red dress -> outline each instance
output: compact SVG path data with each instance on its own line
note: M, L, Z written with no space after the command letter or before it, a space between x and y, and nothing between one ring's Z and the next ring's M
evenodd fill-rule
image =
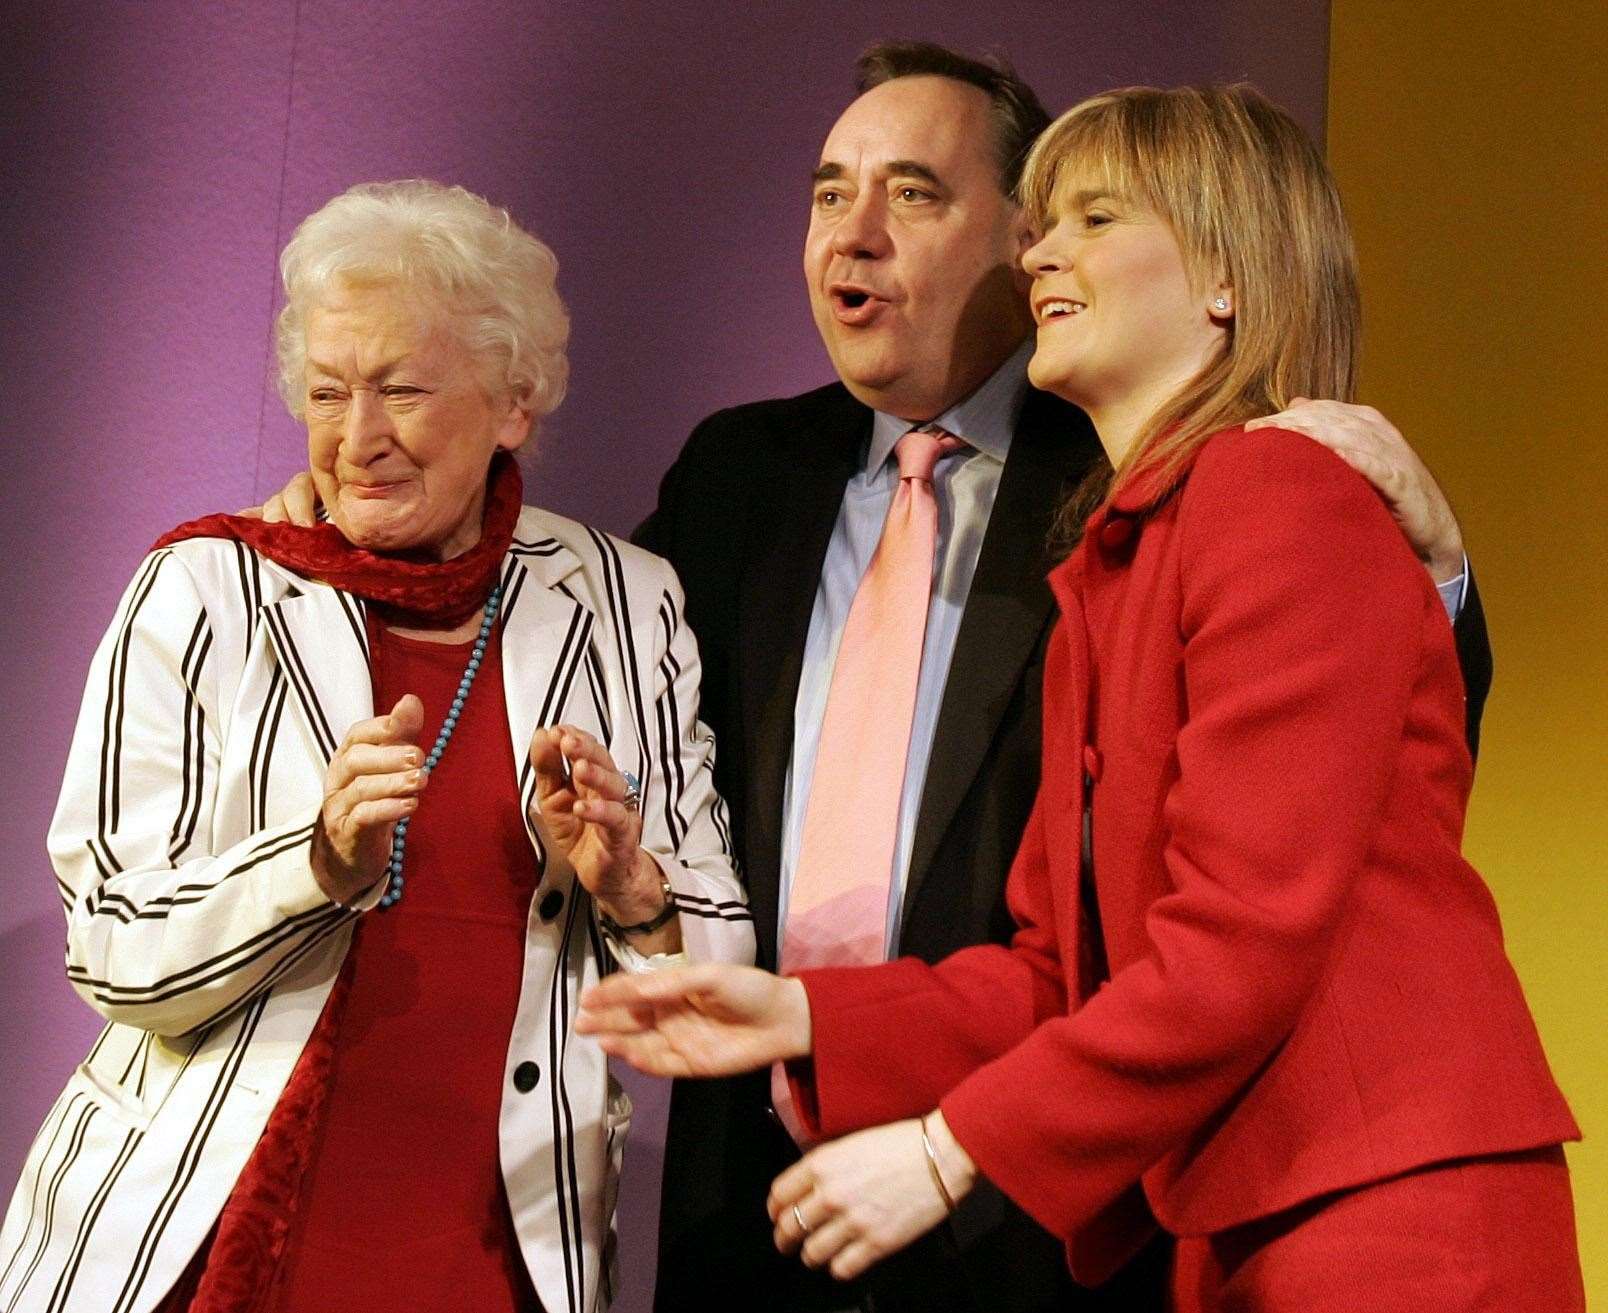
M510 1220L499 1160L498 1124L507 1049L522 979L527 914L540 875L523 825L503 692L499 643L493 638L454 734L408 830L403 900L363 916L331 999L221 1218L214 1238L163 1307L193 1313L297 1313L307 1309L373 1307L396 1313L462 1307L488 1313L540 1311ZM434 742L473 646L404 639L370 626L375 707L388 710L407 691L420 695L425 707L423 746Z

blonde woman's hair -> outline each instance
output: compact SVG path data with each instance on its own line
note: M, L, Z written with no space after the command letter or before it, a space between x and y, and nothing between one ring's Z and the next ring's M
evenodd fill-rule
M1203 291L1224 280L1232 289L1232 320L1224 352L1148 419L1114 476L1104 470L1085 485L1062 514L1062 536L1077 537L1083 516L1111 491L1141 473L1158 478L1158 494L1171 487L1194 451L1215 431L1282 409L1296 396L1350 401L1354 396L1360 335L1360 308L1355 251L1335 185L1314 143L1293 119L1249 85L1121 89L1093 97L1068 110L1039 137L1025 164L1018 197L1037 227L1047 227L1056 206L1058 185L1073 172L1164 217L1177 237L1191 284Z
M419 180L359 184L334 198L300 223L279 259L286 301L275 326L280 392L294 417L305 418L306 315L327 293L341 285L392 286L453 317L461 342L482 366L482 381L492 394L504 391L538 419L552 412L563 398L568 378L568 315L556 289L557 261L550 248L517 225L507 211L460 187Z

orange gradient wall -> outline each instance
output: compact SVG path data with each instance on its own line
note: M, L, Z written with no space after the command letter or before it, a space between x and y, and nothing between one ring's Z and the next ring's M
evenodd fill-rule
M1600 85L1608 59L1608 6L1577 0L1526 6L1488 0L1423 6L1392 0L1333 0L1327 149L1352 219L1361 255L1366 325L1362 396L1393 419L1437 472L1459 514L1488 615L1497 662L1465 847L1501 903L1508 943L1558 1078L1588 1138L1570 1151L1589 1305L1608 1309L1608 790L1608 259L1608 104Z

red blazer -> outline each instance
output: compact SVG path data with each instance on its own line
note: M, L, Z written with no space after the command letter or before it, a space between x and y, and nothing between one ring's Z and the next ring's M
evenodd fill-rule
M1340 459L1298 434L1225 430L1206 443L1180 490L1147 512L1138 488L1092 519L1083 544L1050 578L1063 613L1046 665L1042 788L1009 879L1010 906L1021 928L1011 945L966 949L934 968L907 958L876 969L804 972L815 1021L815 1057L798 1090L828 1136L940 1107L986 1177L1067 1244L1076 1275L1097 1282L1142 1238L1151 1214L1176 1235L1205 1234L1434 1161L1556 1144L1580 1134L1553 1079L1504 947L1495 904L1459 849L1472 768L1463 733L1463 692L1450 628L1438 594L1377 497ZM1092 804L1093 889L1081 864L1086 793Z

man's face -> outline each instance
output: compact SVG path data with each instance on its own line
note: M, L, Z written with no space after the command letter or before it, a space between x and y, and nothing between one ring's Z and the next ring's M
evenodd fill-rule
M911 76L888 81L863 94L844 112L827 138L815 176L804 264L814 318L837 372L850 391L865 404L915 422L931 419L981 385L1032 328L1019 260L1028 243L1025 218L1002 191L989 98L978 88L937 76Z

